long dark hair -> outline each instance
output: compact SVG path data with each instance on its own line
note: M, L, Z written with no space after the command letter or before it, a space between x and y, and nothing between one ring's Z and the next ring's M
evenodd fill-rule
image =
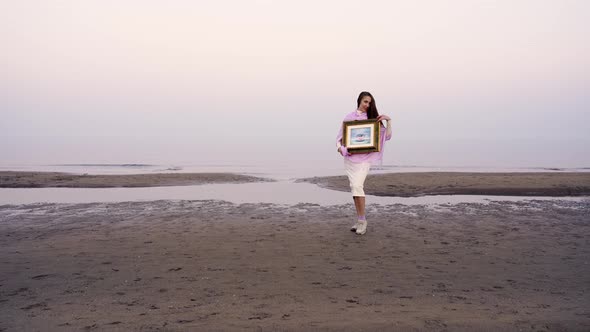
M359 94L359 95L357 99L357 110L360 105L360 103L365 96L369 96L371 99L367 112L367 118L370 119L376 119L379 115L374 97L369 92L365 91L364 91Z

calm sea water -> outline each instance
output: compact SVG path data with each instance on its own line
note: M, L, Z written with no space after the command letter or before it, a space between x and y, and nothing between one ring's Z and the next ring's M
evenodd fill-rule
M48 164L26 165L6 165L0 166L0 171L27 171L64 172L78 174L139 174L162 173L202 173L206 172L221 173L225 172L251 175L269 178L277 180L285 180L319 176L345 175L341 163L321 164L314 163L304 164L288 164L290 163L272 165L262 164L231 164L227 163L197 164L141 164ZM404 165L395 165L381 164L372 167L371 173L412 172L590 172L590 167L570 168L530 167L481 167L467 166L443 167Z

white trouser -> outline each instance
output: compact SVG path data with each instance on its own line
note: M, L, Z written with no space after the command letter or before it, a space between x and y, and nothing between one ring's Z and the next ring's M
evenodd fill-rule
M349 181L353 197L354 196L365 196L364 189L364 183L370 169L371 164L370 162L354 163L350 161L346 158L344 158L344 165Z

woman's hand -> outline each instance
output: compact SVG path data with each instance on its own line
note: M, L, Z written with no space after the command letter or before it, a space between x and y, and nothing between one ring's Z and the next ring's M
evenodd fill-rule
M350 154L345 146L341 146L338 150L341 154L343 157L352 155Z
M385 115L379 115L377 118L378 121L384 120L389 122L392 119L389 116Z

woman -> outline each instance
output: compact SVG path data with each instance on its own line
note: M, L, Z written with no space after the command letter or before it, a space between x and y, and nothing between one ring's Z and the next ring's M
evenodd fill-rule
M390 117L386 115L379 115L374 98L369 92L364 91L360 93L357 99L357 109L351 113L345 116L343 122L348 121L374 119L387 121L386 129L381 122L380 126L381 152L375 152L350 154L347 150L342 141L343 134L341 126L337 136L337 145L338 151L344 158L344 165L349 181L358 218L356 223L352 226L351 230L357 234L361 235L366 233L367 223L365 215L365 205L364 182L369 171L371 164L378 162L382 159L384 143L391 138L391 132Z

